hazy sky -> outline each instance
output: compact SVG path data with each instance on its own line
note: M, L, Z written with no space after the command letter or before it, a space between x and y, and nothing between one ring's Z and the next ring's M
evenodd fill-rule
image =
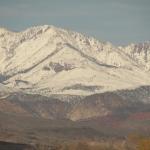
M69 29L81 32L87 35L93 36L100 40L105 41L109 41L115 44L120 45L124 45L133 42L141 42L150 40L150 0L0 0L0 26L19 31L35 25L42 25L47 24Z

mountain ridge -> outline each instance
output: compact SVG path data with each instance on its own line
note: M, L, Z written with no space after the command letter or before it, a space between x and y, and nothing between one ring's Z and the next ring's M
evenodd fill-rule
M112 148L112 143L117 140L114 144L118 149L129 149L130 140L128 141L130 135L140 134L145 136L150 135L150 72L149 68L150 56L150 48L149 43L144 44L135 44L124 47L117 47L108 42L101 42L91 37L87 37L79 33L47 25L45 26L32 27L22 32L12 32L5 29L0 29L0 137L1 141L31 144L35 144L38 150L41 143L41 149L56 149L50 145L58 145L59 142L63 143L79 140L82 150L87 148L81 145L81 141L96 141L102 145L106 144L107 149ZM116 145L122 139L120 144L124 147ZM6 143L11 146L13 143ZM14 147L19 145L15 143ZM65 145L64 149L68 148ZM91 147L92 150L95 148Z
M20 32L12 32L5 29L0 29L0 74L1 82L7 86L13 88L22 89L26 92L39 93L47 96L53 94L57 94L88 95L96 93L101 93L107 91L113 91L121 89L135 88L139 86L150 84L150 79L148 70L150 61L150 47L148 43L146 49L147 61L142 63L136 59L140 58L141 59L145 59L142 54L137 57L136 52L128 52L133 46L125 47L116 47L108 42L100 42L92 37L87 37L79 33L54 27L54 26L45 25L43 26L32 27ZM98 87L91 91L87 87L93 87ZM142 53L145 47L143 46L140 52ZM82 88L78 87L81 84Z

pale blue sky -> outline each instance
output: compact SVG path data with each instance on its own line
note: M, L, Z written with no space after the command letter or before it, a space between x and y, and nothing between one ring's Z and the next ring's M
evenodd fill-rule
M0 0L0 26L19 31L35 25L42 25L47 24L69 29L84 33L84 34L93 36L100 40L105 41L109 41L117 45L123 45L128 44L132 42L141 42L150 40L150 0Z

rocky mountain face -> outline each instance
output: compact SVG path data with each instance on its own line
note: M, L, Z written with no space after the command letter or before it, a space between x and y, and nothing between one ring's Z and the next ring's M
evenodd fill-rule
M91 37L87 37L79 33L50 26L43 26L33 27L21 32L12 32L0 27L0 149L33 149L37 150L44 149L46 150L51 149L89 149L85 142L90 146L92 150L97 149L114 149L118 150L133 149L136 147L130 142L130 136L138 134L149 137L150 133L150 43L146 42L141 44L132 44L126 47L116 47L108 42L101 42ZM65 144L71 144L74 148L70 148ZM73 145L79 142L78 147L75 148ZM59 146L59 143L65 146Z
M135 113L141 112L145 113L149 112L150 100L150 47L150 43L148 42L140 44L132 44L126 47L116 47L107 42L101 42L91 37L87 37L79 33L57 28L53 26L44 25L44 26L33 27L21 32L14 32L1 28L0 29L0 99L0 111L28 116L45 118L46 119L67 119L75 121L80 120L85 120L93 118L109 116L117 116L127 117Z
M106 42L101 42L91 37L87 37L82 34L50 26L47 25L43 26L33 27L21 32L13 32L0 28L0 80L5 86L24 91L24 92L32 94L39 94L45 96L49 96L53 94L87 95L109 91L113 91L121 89L132 89L144 85L150 85L150 79L149 69L150 63L150 54L149 43L147 43L120 48L114 46L110 43Z
M123 47L124 52L128 54L130 57L136 61L145 68L145 70L149 71L150 69L150 42L143 42L145 43L133 44L132 44L124 48Z

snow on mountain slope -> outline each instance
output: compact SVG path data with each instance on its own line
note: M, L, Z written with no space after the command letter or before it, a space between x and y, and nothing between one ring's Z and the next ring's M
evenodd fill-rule
M150 69L150 42L143 42L145 43L133 44L132 44L124 48L120 48L124 50L124 52L128 54L129 56L140 64L144 66L144 67L148 72Z
M0 29L0 77L3 82L6 86L15 88L20 89L24 89L25 92L36 93L43 95L58 94L63 94L86 95L107 91L111 91L121 89L134 88L143 85L150 85L150 80L149 73L143 70L143 64L141 64L130 56L123 48L118 48L109 43L100 42L93 38L84 36L82 34L63 29L57 28L53 26L44 25L44 26L33 27L21 32L11 32L5 29Z
M12 93L16 91L8 87L3 85L4 84L0 84L0 99L2 99L6 97Z

